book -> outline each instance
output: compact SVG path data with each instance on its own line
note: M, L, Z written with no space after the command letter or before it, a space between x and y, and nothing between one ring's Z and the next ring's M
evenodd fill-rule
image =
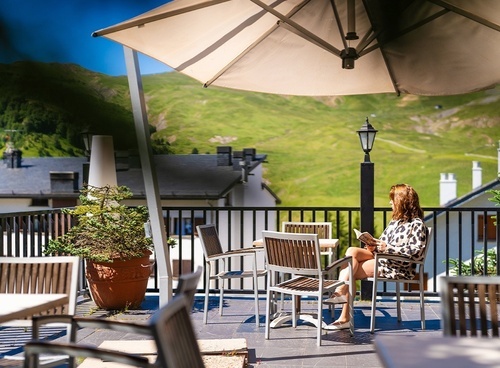
M355 229L353 229L356 235L356 238L365 244L369 246L376 246L377 244L376 240L370 233L366 232L360 232L359 230Z

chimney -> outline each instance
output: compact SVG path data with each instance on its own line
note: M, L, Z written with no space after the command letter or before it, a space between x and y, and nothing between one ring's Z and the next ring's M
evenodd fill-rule
M11 146L10 147L8 146L6 150L3 154L3 159L6 164L7 168L13 169L14 168L21 168L22 156L22 151Z
M71 193L78 192L79 176L79 172L64 172L50 171L50 179L51 193Z
M244 157L243 155L243 151L233 151L233 158L232 162L233 170L241 170L240 162L243 161Z
M440 186L440 205L444 205L449 202L453 200L457 197L457 182L455 176L455 174L451 173L441 173Z
M244 148L243 151L243 157L247 165L251 164L251 162L255 160L256 150L255 148Z
M480 162L476 161L473 161L472 164L473 164L472 169L472 190L476 189L482 185L482 170Z
M217 166L232 166L232 147L228 146L221 146L217 147Z

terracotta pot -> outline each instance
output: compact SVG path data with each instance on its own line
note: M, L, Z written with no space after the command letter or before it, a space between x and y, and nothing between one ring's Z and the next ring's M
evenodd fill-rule
M118 260L111 262L94 262L90 260L86 260L86 276L92 297L97 306L103 309L114 309L137 308L139 307L145 296L148 280L151 273L152 266L149 259L150 252L142 257L124 261Z

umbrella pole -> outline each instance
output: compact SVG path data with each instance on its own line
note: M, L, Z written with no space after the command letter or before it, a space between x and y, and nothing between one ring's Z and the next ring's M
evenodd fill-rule
M160 307L166 304L172 298L172 272L170 260L170 249L167 245L167 241L164 227L159 189L157 178L156 169L154 165L145 103L142 84L142 80L140 75L137 52L123 45L134 119L136 132L147 201L151 225L152 234L157 262L159 286L159 303Z

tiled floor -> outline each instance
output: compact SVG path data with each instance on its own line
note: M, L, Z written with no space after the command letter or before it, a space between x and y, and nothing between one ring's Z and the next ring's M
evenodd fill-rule
M295 329L291 325L271 330L270 339L264 340L264 322L265 298L260 299L261 321L259 329L255 324L253 308L253 299L242 297L227 297L225 301L224 316L219 315L218 300L215 296L210 300L208 325L203 324L203 304L202 297L198 296L195 303L192 316L195 328L199 338L246 338L250 352L249 367L285 367L289 368L300 367L382 367L374 348L373 339L380 334L388 334L400 336L404 338L422 334L442 334L440 327L440 306L438 301L426 301L427 330L422 331L420 327L420 314L418 301L407 301L402 303L402 323L397 322L395 304L391 299L380 302L376 317L376 331L373 335L369 332L370 314L370 303L357 301L355 305L355 334L351 337L348 331L326 332L323 336L323 343L321 347L316 347L316 327L301 322ZM125 334L107 331L81 330L78 335L80 341L98 346L103 340L127 340L143 338L139 335ZM149 294L139 310L131 310L107 317L144 322L158 307L158 296ZM16 333L8 329L0 329L0 355L20 352L24 340ZM84 300L78 307L78 314L85 315L91 314L97 317L106 315L102 311L98 311L90 300ZM302 309L314 311L315 303L306 301L302 301ZM330 312L325 310L325 322L331 322Z

